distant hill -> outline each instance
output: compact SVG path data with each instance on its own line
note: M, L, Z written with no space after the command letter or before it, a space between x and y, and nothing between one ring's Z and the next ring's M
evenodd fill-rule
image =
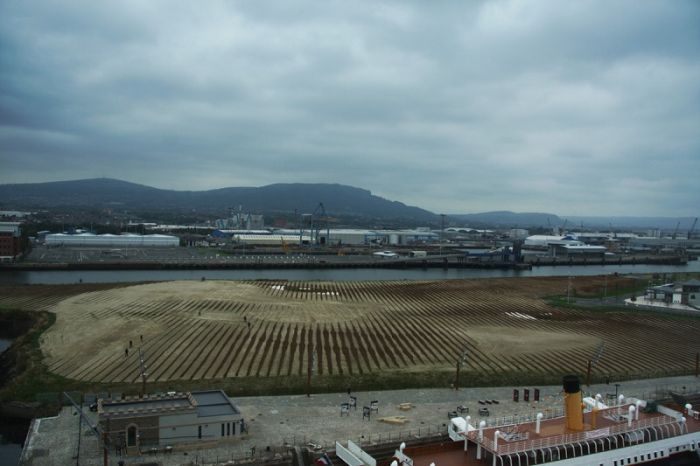
M597 228L609 230L611 226L615 230L635 228L646 228L651 229L674 230L678 224L679 232L685 233L693 225L694 217L634 217L630 216L610 217L596 217L570 216L568 220L578 227L582 222L585 228Z
M515 228L544 227L560 225L564 222L558 215L543 213L518 213L507 211L495 211L480 213L468 214L450 215L451 218L464 223L469 226L474 227L506 227Z
M413 220L423 222L435 222L439 218L429 211L379 197L366 190L338 184L276 184L260 187L233 187L203 191L185 191L165 190L109 178L40 183L0 185L0 202L8 208L23 209L42 209L60 207L116 207L135 211L158 210L217 212L226 213L230 207L242 206L247 211L263 213L286 212L310 213L322 202L328 214L372 218Z
M570 231L580 230L582 224L584 229L599 229L604 231L630 229L652 229L673 230L679 224L679 232L685 233L692 225L695 218L689 217L676 218L672 217L639 217L573 216L562 216L546 213L516 213L508 211L490 212L470 214L450 215L451 218L475 228L481 227L522 228L542 227L546 228L558 226Z

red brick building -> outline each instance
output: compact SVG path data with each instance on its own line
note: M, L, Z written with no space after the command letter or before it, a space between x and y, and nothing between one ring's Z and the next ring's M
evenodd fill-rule
M21 252L21 234L20 223L16 222L0 222L0 262L5 262L14 260Z

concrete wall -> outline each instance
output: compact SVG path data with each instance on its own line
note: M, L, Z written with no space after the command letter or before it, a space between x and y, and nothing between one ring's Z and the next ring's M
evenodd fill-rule
M140 417L113 419L104 422L103 426L114 443L119 444L121 439L127 440L127 430L128 426L133 424L138 427L138 443L140 446L155 445L159 444L159 421L158 416L146 416Z
M689 292L688 295L688 304L694 306L700 306L700 291L696 291L698 292Z
M170 445L178 443L194 442L198 441L198 424L196 412L190 413L160 416L160 425L159 429L160 435L160 445Z
M241 427L240 422L243 416L239 415L233 415L231 416L213 416L199 419L200 424L209 425L209 429L214 429L213 433L215 437L220 438L221 436L221 425L224 424L224 433L223 437L235 436L241 434ZM230 424L230 435L229 432L229 422Z
M241 434L240 420L243 418L239 415L229 416L214 416L198 418L195 413L190 413L186 414L180 414L160 417L160 445L170 445L178 443L188 443L200 441L200 426L201 428L201 441L222 439L222 423L224 433L223 438L230 437Z

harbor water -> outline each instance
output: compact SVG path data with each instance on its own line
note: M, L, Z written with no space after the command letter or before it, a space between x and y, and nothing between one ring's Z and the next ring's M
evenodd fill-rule
M349 269L218 269L151 270L45 271L0 271L0 285L52 284L97 283L131 283L148 281L197 280L205 279L218 280L247 280L266 279L308 281L362 281L385 280L429 280L483 278L569 276L585 276L609 274L677 274L700 272L700 261L695 260L683 265L664 265L628 264L624 265L540 266L533 266L531 270L489 269L443 269L439 268L421 269L389 269L385 268Z

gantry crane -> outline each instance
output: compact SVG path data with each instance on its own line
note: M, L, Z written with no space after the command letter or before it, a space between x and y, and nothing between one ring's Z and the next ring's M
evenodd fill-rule
M325 223L326 235L326 242L330 243L330 238L328 217L325 209L324 205L321 201L311 215L311 230L312 240L316 245L320 244L320 238L321 222ZM314 220L316 220L316 227L314 230Z
M687 234L687 239L691 239L697 223L698 222L698 218L696 217L694 220L692 225Z
M679 220L674 231L671 238L675 240L677 237L678 232L680 225L681 222Z

